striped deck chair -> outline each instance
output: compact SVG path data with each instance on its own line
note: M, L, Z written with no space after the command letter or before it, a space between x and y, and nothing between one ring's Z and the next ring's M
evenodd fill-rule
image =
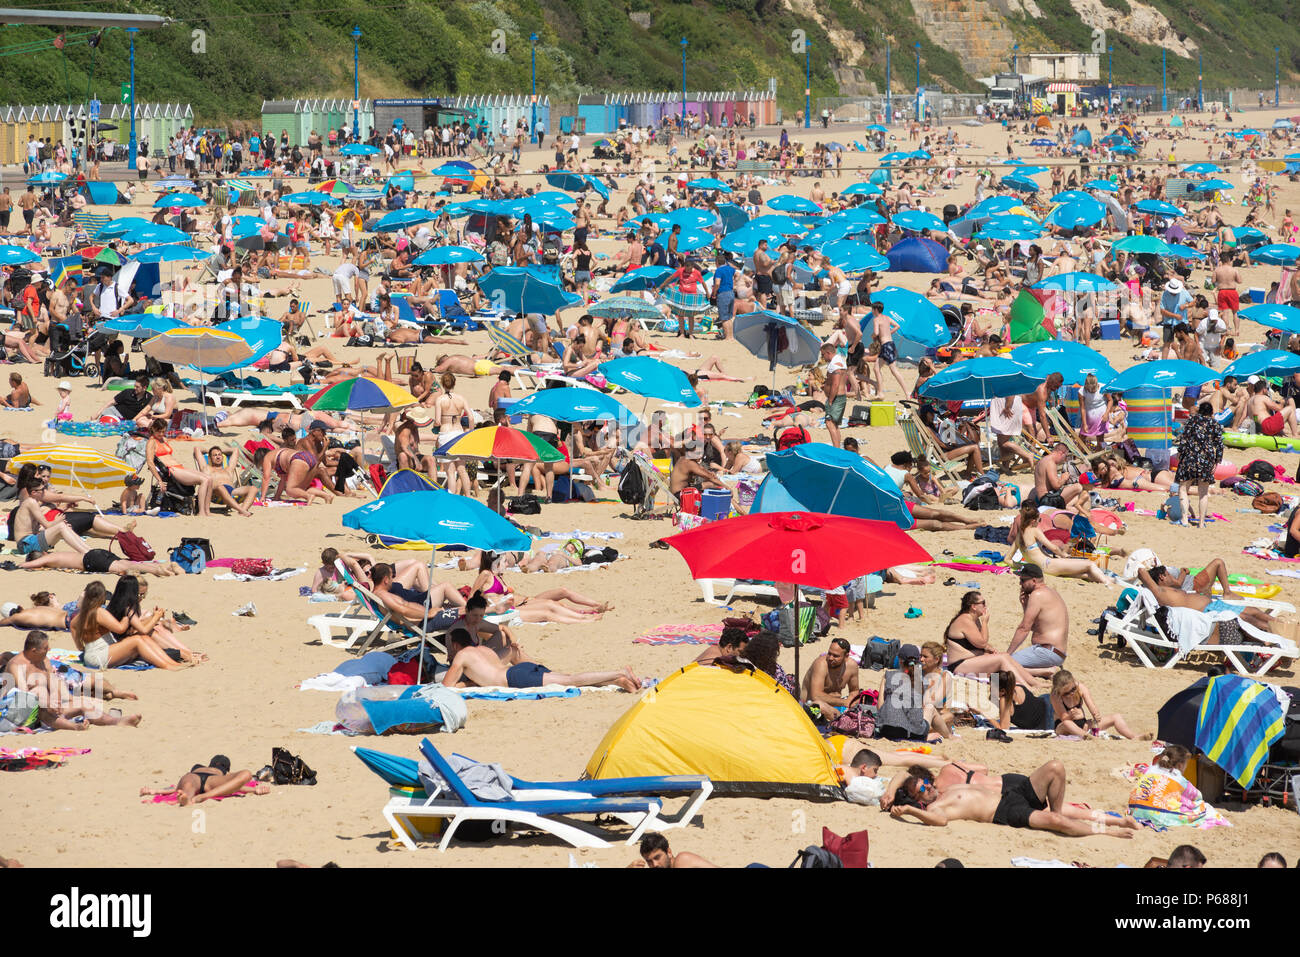
M72 219L79 232L84 230L88 238L95 238L99 230L109 223L113 217L105 214L97 214L83 211L73 212Z
M1108 450L1090 452L1079 434L1070 424L1059 408L1047 407L1047 416L1055 437L1065 445L1071 457L1077 460L1081 467L1086 466L1089 470L1093 462L1110 454Z
M937 442L919 419L916 403L900 400L899 404L905 408L903 414L898 416L896 421L902 431L914 461L929 461L938 483L943 487L945 479L955 481L961 478L963 470L958 463L945 457Z
M495 347L507 356L525 364L532 363L533 354L522 341L498 324L486 324L486 330L490 339Z

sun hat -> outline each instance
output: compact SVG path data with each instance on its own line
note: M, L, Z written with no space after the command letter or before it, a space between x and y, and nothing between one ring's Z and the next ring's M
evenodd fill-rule
M1178 293L1183 291L1184 287L1181 281L1175 278L1171 278L1164 286L1164 291L1168 293Z
M72 387L70 381L65 379L60 381L56 387L58 391L72 391Z

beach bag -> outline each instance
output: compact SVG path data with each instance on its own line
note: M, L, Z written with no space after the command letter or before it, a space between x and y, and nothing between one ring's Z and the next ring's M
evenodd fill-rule
M507 511L512 514L535 515L541 513L541 502L534 494L527 494L522 496L507 499Z
M864 692L859 692L844 712L834 719L830 724L830 729L837 733L853 737L864 738L874 737L876 724L876 709L868 704L868 700Z
M823 826L822 836L824 849L839 858L844 868L868 868L869 843L868 832L863 830L841 837Z
M968 494L967 500L963 505L970 510L998 510L1002 507L995 487L990 485L979 486L973 495Z
M115 452L116 456L124 461L137 471L145 465L145 458L146 440L132 434L126 434L120 439Z
M278 747L272 749L272 758L271 765L273 782L277 785L299 784L309 786L317 784L316 774L301 758L294 755L286 749Z
M202 550L206 561L211 562L215 556L209 539L200 537L182 537L180 544L183 546L188 544L192 544L198 547Z
M866 645L862 657L861 665L872 670L883 670L896 668L899 651L901 644L897 639L885 639L874 635Z
M200 574L206 569L206 559L201 549L197 545L190 544L177 546L169 551L169 560L180 566L186 574Z
M631 505L639 505L645 501L647 489L645 479L639 468L631 464L623 472L620 478L618 488L618 496L623 503Z
M1259 482L1248 480L1238 480L1232 486L1233 492L1239 495L1252 497L1252 499L1263 495L1264 489Z
M1256 496L1252 499L1252 508L1262 513L1269 514L1276 514L1283 508L1284 502L1281 496L1275 492L1266 492Z
M838 856L822 847L810 845L803 850L798 852L796 857L788 868L842 868L844 865Z
M813 439L808 430L801 426L795 426L782 431L776 441L776 450L780 452L801 444L811 443Z
M1250 463L1241 470L1240 474L1246 478L1260 482L1270 482L1276 479L1276 470L1272 465L1262 460L1257 459Z
M233 561L231 571L236 575L260 577L270 575L273 569L272 562L269 558L240 558Z
M144 540L130 531L121 531L116 534L115 538L125 558L131 561L142 562L148 562L153 560L156 554L154 549Z

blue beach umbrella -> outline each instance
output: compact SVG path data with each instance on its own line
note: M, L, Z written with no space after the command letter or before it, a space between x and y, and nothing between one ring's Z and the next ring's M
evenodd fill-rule
M1170 244L1167 255L1177 258L1184 259L1207 259L1206 254L1192 247L1182 244Z
M1000 179L1001 186L1021 192L1033 193L1038 191L1041 187L1033 180L1027 177L1016 175L1007 175Z
M943 220L931 213L918 210L906 210L895 214L892 218L893 222L901 228L909 230L919 231L928 229L943 232L947 231L947 226Z
M531 538L506 519L476 500L439 489L431 489L394 494L376 499L342 515L343 526L381 536L442 545L456 545L488 551L527 550L531 545Z
M766 238L770 248L774 248L785 242L785 235L778 231L756 227L752 222L740 229L727 234L720 242L721 249L743 256L751 256L757 250L758 244Z
M1043 377L1055 372L1062 374L1066 384L1075 385L1081 384L1089 374L1095 375L1103 385L1118 374L1107 359L1095 350L1083 344L1066 340L1045 340L1040 342L1024 344L1013 349L1006 357L1032 370Z
M1005 213L1021 205L1021 201L1013 197L1005 196L991 196L975 204L968 210L963 218L968 219L988 218Z
M590 190L594 191L607 200L609 196L609 188L594 175L572 172L553 172L545 175L548 184L558 189L568 192L581 192Z
M1165 218L1176 218L1184 214L1179 208L1167 202L1153 199L1145 199L1134 203L1132 208L1143 213Z
M639 423L637 416L630 410L611 396L593 389L574 387L540 389L511 405L511 414L535 414L566 422L613 421L623 425L634 425Z
M428 176L467 181L472 181L476 171L473 167L456 162L449 162L443 164L431 171Z
M46 170L29 178L26 182L32 185L52 186L62 183L69 178L67 174L51 170Z
M912 528L915 522L896 484L884 470L856 454L826 443L804 443L781 452L769 453L764 462L771 474L767 481L778 481L787 495L799 503L797 510L892 522L902 529ZM779 510L759 507L757 511Z
M1300 247L1292 244L1272 244L1251 250L1251 258L1253 262L1284 266L1293 266L1300 258Z
M361 157L378 155L381 151L376 147L362 143L350 143L343 146L340 150L340 155L352 157Z
M884 307L884 312L899 324L898 336L929 348L936 348L949 342L951 338L951 333L938 306L920 294L894 286L888 286L871 294L871 301L881 303Z
M872 197L881 195L882 191L878 185L866 182L859 182L850 185L841 191L841 196L851 196L860 195Z
M1187 165L1182 172L1200 175L1216 174L1222 172L1221 167L1213 163L1207 162L1198 162Z
M362 747L353 747L352 751L359 760L391 786L420 788L418 762L413 759Z
M820 339L792 318L767 310L759 310L736 317L733 328L734 338L758 358L767 360L775 382L775 370L777 365L793 366L810 365L818 360L821 344Z
M41 262L41 256L26 248L14 245L0 245L0 265L21 265L37 263Z
M1101 191L1108 193L1118 193L1120 187L1108 180L1100 179L1094 179L1084 184L1084 189Z
M608 381L638 395L667 402L678 402L689 408L696 408L702 404L700 398L682 370L661 360L646 356L629 356L601 363L598 368Z
M1161 256L1167 256L1171 254L1171 245L1164 240L1152 235L1133 235L1124 237L1115 241L1112 247L1112 252L1127 252L1137 254L1153 254Z
M1013 214L1006 213L992 216L984 222L981 230L1014 231L1031 233L1035 236L1040 235L1042 231L1042 224L1031 216L1020 214Z
M1050 198L1052 203L1064 203L1073 202L1079 200L1093 200L1094 198L1088 193L1078 189L1070 189L1056 194Z
M709 246L715 241L716 237L709 233L696 229L683 229L678 237L677 244L678 251L691 252Z
M675 225L680 225L683 230L701 230L717 225L719 221L718 217L707 210L685 207L660 216L658 221L662 228L669 229Z
M621 318L638 317L646 319L659 319L662 315L657 307L640 296L630 295L613 295L589 306L588 311L592 316L599 318Z
M788 194L775 196L765 204L771 209L781 212L819 214L823 211L820 206L810 199Z
M879 211L869 205L859 205L832 215L826 218L823 225L828 225L832 223L844 223L857 226L868 227L885 223L886 219Z
M750 220L748 227L780 233L784 235L800 235L807 231L805 226L793 217L789 215L776 213L758 216Z
M1270 328L1275 328L1291 334L1300 333L1300 308L1283 304L1261 304L1247 307L1237 314L1242 318Z
M1085 272L1072 272L1048 277L1034 284L1033 288L1049 289L1075 293L1083 293L1113 291L1119 288L1116 283L1097 274Z
M709 177L704 177L693 180L687 182L687 188L693 190L709 190L729 193L732 191L730 186L722 180Z
M469 247L453 245L435 247L422 253L412 261L415 266L439 266L464 263L483 262L484 256L479 252Z
M857 228L852 225L842 222L827 222L803 236L799 241L800 246L806 246L821 250L825 246L843 240Z
M832 264L849 273L869 270L874 271L887 271L890 267L889 260L868 243L846 239L827 243L820 252L829 259Z
M181 262L195 262L208 259L212 254L205 250L194 247L176 244L154 246L144 249L129 258L133 261L144 263Z
M176 207L193 208L202 207L207 205L203 199L193 194L187 193L172 193L160 197L152 204L154 209Z
M295 205L316 206L328 205L333 206L341 205L342 199L317 191L303 191L287 194L283 198L284 202Z
M165 244L186 242L190 238L189 234L169 225L151 223L144 226L137 226L122 234L121 238L130 243L137 244Z
M1046 222L1065 230L1094 226L1103 221L1106 215L1106 208L1095 199L1090 198L1086 200L1079 200L1061 205L1052 210L1046 218Z
M1243 227L1233 227L1234 237L1240 246L1249 246L1264 245L1269 243L1269 237L1262 231L1254 227Z
M906 160L910 158L909 152L893 151L882 156L879 161L883 164L889 164Z
M544 315L553 314L564 308L582 304L581 296L568 292L525 267L498 267L479 280L479 287L488 297L496 308L518 313L540 313Z
M1234 189L1234 184L1222 179L1211 179L1190 184L1187 191L1192 193L1223 191Z
M643 266L626 273L613 284L610 291L614 293L630 291L638 291L656 288L662 283L664 279L672 275L674 271L671 267L661 266Z
M1126 369L1104 386L1104 391L1117 393L1143 387L1167 390L1194 387L1222 378L1223 374L1205 366L1185 360L1176 359L1141 363Z
M248 367L279 347L283 341L283 326L279 320L263 317L239 317L217 324L212 328L236 334L247 342L252 354L248 357L229 364L217 366L190 366L207 375L218 375Z
M1009 358L990 357L971 359L953 364L935 374L922 385L920 394L930 398L948 401L983 400L1033 392L1047 377Z
M373 232L395 232L411 226L432 222L438 218L432 211L415 207L392 210L371 227Z
M93 239L108 239L121 237L126 233L138 228L152 225L150 220L135 216L127 216L112 220L97 230Z
M1223 371L1223 376L1234 376L1242 380L1251 375L1265 375L1274 376L1289 375L1300 370L1300 356L1288 351L1276 349L1265 349L1243 356L1229 364Z
M148 339L181 327L184 323L164 316L145 313L128 315L105 321L97 328L103 331L133 338L143 338Z

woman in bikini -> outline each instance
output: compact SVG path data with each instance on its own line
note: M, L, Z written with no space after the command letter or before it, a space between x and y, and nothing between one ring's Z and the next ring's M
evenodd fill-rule
M178 806L186 806L237 793L243 790L253 778L252 772L247 769L232 773L230 759L223 755L214 755L206 765L197 764L181 777L175 788L159 791L147 788L140 789L141 796L150 796L160 794L176 794ZM259 784L250 792L259 795L270 793L270 785Z
M312 480L321 479L319 460L311 452L290 448L270 450L263 448L255 452L254 463L262 470L263 476L258 498L265 502L272 472L280 479L274 497L277 501L283 497L310 504L318 498L327 503L333 502L334 494L326 490L311 487Z
M164 650L174 649L185 663L196 664L207 660L207 656L193 651L176 638L173 630L178 627L162 608L157 608L149 615L143 614L142 603L148 592L148 582L134 575L123 575L119 579L113 593L107 603L108 612L113 617L125 623L127 627L125 634L118 635L140 634L150 637Z
M146 446L146 462L159 488L165 488L167 481L173 480L184 486L196 487L198 511L199 516L209 516L212 493L212 481L211 477L195 470L184 468L176 458L171 445L166 438L167 423L159 418L150 426L150 436Z
M1034 694L1026 684L1018 681L1015 675L1007 670L996 674L999 715L995 725L1005 732L1014 729L1033 731L1046 730L1048 708L1042 697Z
M951 737L951 724L953 713L950 707L952 696L952 674L942 667L944 647L936 642L925 642L920 649L921 680L923 687L923 700L934 708L930 724L932 730L944 738Z
M69 624L75 612L66 612L56 604L53 594L48 591L42 591L29 596L32 604L29 608L16 607L10 614L0 619L0 627L8 627L49 631L56 630L68 630Z
M1050 699L1055 720L1055 730L1058 735L1068 735L1085 738L1090 735L1095 736L1102 730L1112 729L1124 738L1132 740L1138 737L1128 727L1122 715L1118 713L1100 714L1086 686L1076 680L1068 670L1060 670L1053 677Z
M492 569L494 553L484 552L480 560L480 571L469 591L482 593L489 600L489 608L492 613L515 611L524 622L574 624L600 620L604 613L614 609L612 603L601 603L566 588L553 588L533 596L517 595Z
M944 632L949 669L955 674L988 674L1007 671L1012 672L1016 680L1035 688L1040 681L1028 673L1021 665L1008 655L990 651L987 601L979 591L968 591L962 597L958 613L950 620Z
M1020 561L1038 564L1046 574L1061 577L1083 578L1112 587L1106 573L1089 559L1064 557L1062 548L1047 538L1039 526L1039 509L1034 505L1026 504L1021 507L1019 515L1019 528L1014 535L1013 554L1017 549L1020 554Z
M129 624L113 617L105 606L108 596L104 584L94 580L85 589L77 612L69 622L69 630L86 666L101 670L126 664L139 658L163 670L179 670L182 666L150 636L132 632Z
M1174 478L1173 473L1167 469L1158 470L1153 479L1150 472L1137 466L1126 466L1115 457L1108 457L1098 461L1093 467L1100 483L1107 489L1118 490L1168 492Z

